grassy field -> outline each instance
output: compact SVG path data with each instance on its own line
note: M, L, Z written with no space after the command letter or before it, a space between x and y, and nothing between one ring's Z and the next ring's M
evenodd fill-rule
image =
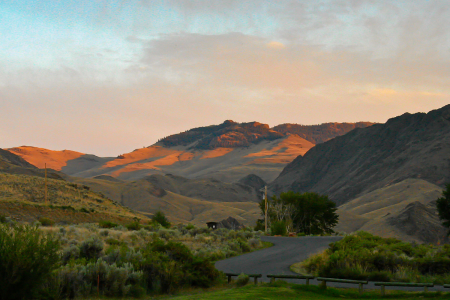
M366 291L361 298L357 289L342 289L330 288L323 290L317 286L309 286L290 284L283 282L277 282L274 284L264 284L257 286L250 284L244 287L236 288L226 288L221 290L194 294L169 297L169 299L183 300L204 299L209 299L213 300L220 299L301 299L305 300L340 299L344 298L353 299L421 299L425 298L440 299L450 299L450 293L432 292L427 293L415 292L410 292L388 291L385 297L381 297L379 290L374 290Z
M233 285L226 285L203 290L201 289L196 289L180 291L175 295L170 296L166 295L160 296L148 296L141 299L145 300L154 299L187 300L202 299L208 300L237 299L267 299L291 299L314 300L353 299L371 299L375 300L390 299L401 299L408 300L429 298L427 299L450 299L450 293L434 292L425 293L416 292L386 291L386 296L381 297L379 290L365 290L363 296L359 296L358 289L345 289L329 288L325 291L317 286L310 286L291 284L282 281L278 281L274 284L264 283L257 286L250 284L243 287L237 287ZM105 299L114 300L117 298L92 298L95 299ZM130 300L135 298L119 298L123 300Z

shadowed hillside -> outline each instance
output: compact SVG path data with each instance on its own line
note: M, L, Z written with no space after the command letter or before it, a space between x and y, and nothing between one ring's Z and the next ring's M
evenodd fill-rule
M442 187L446 183L450 182L450 104L440 109L427 113L407 114L388 120L387 124L378 124L366 128L354 130L343 136L337 137L313 148L302 157L297 157L294 161L287 165L278 178L271 185L271 190L276 193L289 190L300 191L313 191L329 195L332 200L339 204L343 204L358 196L400 181L410 178L419 178Z
M349 232L360 230L365 230L386 237L398 237L404 240L423 242L441 242L447 239L433 203L440 196L443 186L450 181L450 104L442 108L426 113L406 114L389 120L386 124L377 124L366 128L353 130L347 134L318 145L310 150L304 157L299 157L286 166L278 178L270 184L271 192L277 194L284 191L293 190L297 192L312 191L327 195L339 205L340 220L337 230Z
M315 144L323 143L338 136L343 135L356 128L363 128L371 126L377 123L365 122L359 122L355 123L327 123L316 125L285 124L283 124L273 127L272 129L283 134L295 134Z

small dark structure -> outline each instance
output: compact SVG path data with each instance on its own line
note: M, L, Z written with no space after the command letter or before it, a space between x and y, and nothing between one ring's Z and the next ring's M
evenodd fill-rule
M214 229L214 230L218 228L218 223L216 222L208 222L206 223L208 227L209 228Z

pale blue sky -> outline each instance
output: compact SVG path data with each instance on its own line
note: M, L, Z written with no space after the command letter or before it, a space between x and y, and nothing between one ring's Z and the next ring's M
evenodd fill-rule
M407 112L429 111L450 103L450 8L448 0L331 0L327 1L286 0L274 1L202 0L58 1L2 0L0 6L0 146L6 148L25 144L53 149L70 149L101 155L115 155L154 143L158 138L194 127L220 123L227 119L239 121L258 121L274 126L281 123L315 124L325 122L385 121L389 118Z

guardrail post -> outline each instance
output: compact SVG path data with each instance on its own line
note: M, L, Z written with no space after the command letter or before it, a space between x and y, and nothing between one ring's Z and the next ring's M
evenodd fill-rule
M361 296L363 293L363 284L361 283L359 283L359 295Z
M254 284L257 285L257 281L258 277L256 276L254 276Z
M381 285L381 295L384 296L385 296L385 286L383 285Z
M424 292L428 292L428 288L425 284L424 288Z
M272 277L270 283L274 283L275 281L275 277Z
M324 280L322 281L321 282L320 287L323 289L327 289L326 281Z
M309 285L309 278L306 278L306 285Z
M226 276L228 277L228 284L230 284L231 280L231 275Z

